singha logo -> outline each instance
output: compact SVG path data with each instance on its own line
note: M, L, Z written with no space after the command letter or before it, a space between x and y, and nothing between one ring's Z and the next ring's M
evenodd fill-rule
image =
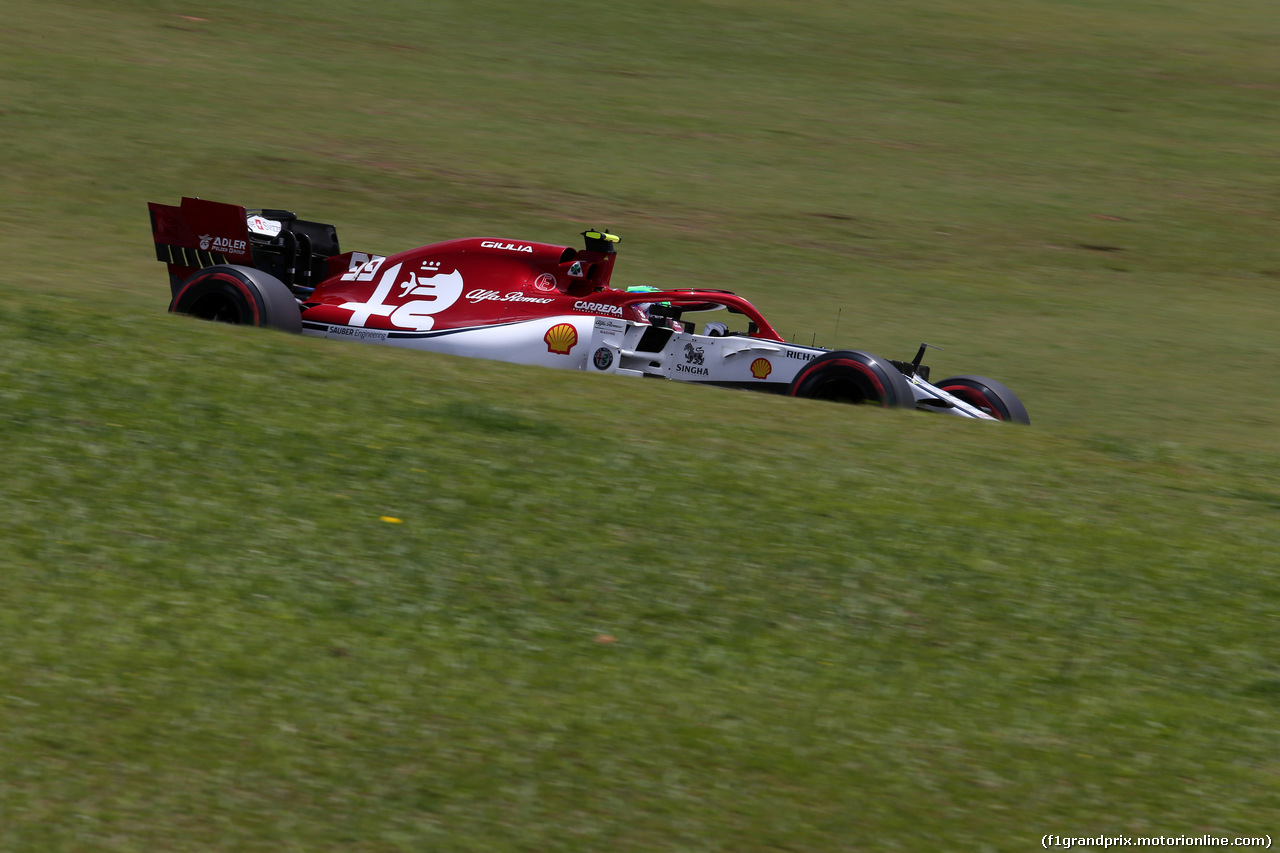
M209 249L211 241L211 235L206 234L204 235L200 235L199 240L199 246L200 250L205 251Z
M692 343L685 343L685 359L688 364L700 365L704 364L704 349L701 347L694 347Z

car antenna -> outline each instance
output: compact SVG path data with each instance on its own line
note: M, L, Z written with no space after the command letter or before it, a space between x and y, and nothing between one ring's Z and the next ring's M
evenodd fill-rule
M835 331L835 338L838 342L838 332L842 308L838 309Z
M811 341L811 346L815 346L816 348L816 332L814 332Z

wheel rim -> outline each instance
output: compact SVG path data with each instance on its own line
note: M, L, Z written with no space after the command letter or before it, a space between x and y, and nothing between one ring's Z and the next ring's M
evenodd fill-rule
M849 404L863 404L869 402L882 402L874 399L874 395L868 395L863 383L847 378L832 378L816 385L811 395L812 399Z
M242 308L234 297L228 293L217 291L214 291L199 295L183 312L201 319L232 324L241 324L245 322Z
M806 395L813 399L850 404L873 404L885 408L888 404L886 390L875 375L863 364L850 360L842 360L832 364L846 369L833 371L830 367L815 377Z
M943 386L943 390L959 398L964 402L978 409L989 416L1002 421L1006 419L1006 413L993 401L985 394L977 389L966 386Z

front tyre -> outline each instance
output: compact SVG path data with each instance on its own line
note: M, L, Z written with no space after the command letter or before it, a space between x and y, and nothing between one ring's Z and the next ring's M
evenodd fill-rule
M915 408L915 399L908 381L896 367L885 359L860 351L834 351L821 356L808 363L794 378L788 390L789 396L856 404L869 404L887 408Z
M190 315L204 319L234 324L271 327L294 333L301 333L301 313L293 293L277 278L251 267L232 265L217 265L199 271L188 278L177 291L170 304L170 312Z
M969 375L963 375L943 380L934 384L943 390L999 420L1025 424L1030 424L1029 416L1025 407L1016 395L1008 388L999 382L985 377Z

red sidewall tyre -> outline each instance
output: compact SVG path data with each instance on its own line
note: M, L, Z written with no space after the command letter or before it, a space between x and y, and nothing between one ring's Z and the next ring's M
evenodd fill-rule
M275 277L251 267L228 265L218 265L198 271L183 283L171 301L169 311L227 323L271 327L294 333L301 333L301 314L293 293Z
M851 403L865 403L887 408L899 407L914 408L915 400L909 383L899 370L886 360L862 351L835 351L816 358L803 367L793 380L788 390L789 396L821 399Z
M965 375L944 379L934 385L1000 420L1030 425L1030 419L1026 409L1020 400L1009 388L994 380L982 376Z

